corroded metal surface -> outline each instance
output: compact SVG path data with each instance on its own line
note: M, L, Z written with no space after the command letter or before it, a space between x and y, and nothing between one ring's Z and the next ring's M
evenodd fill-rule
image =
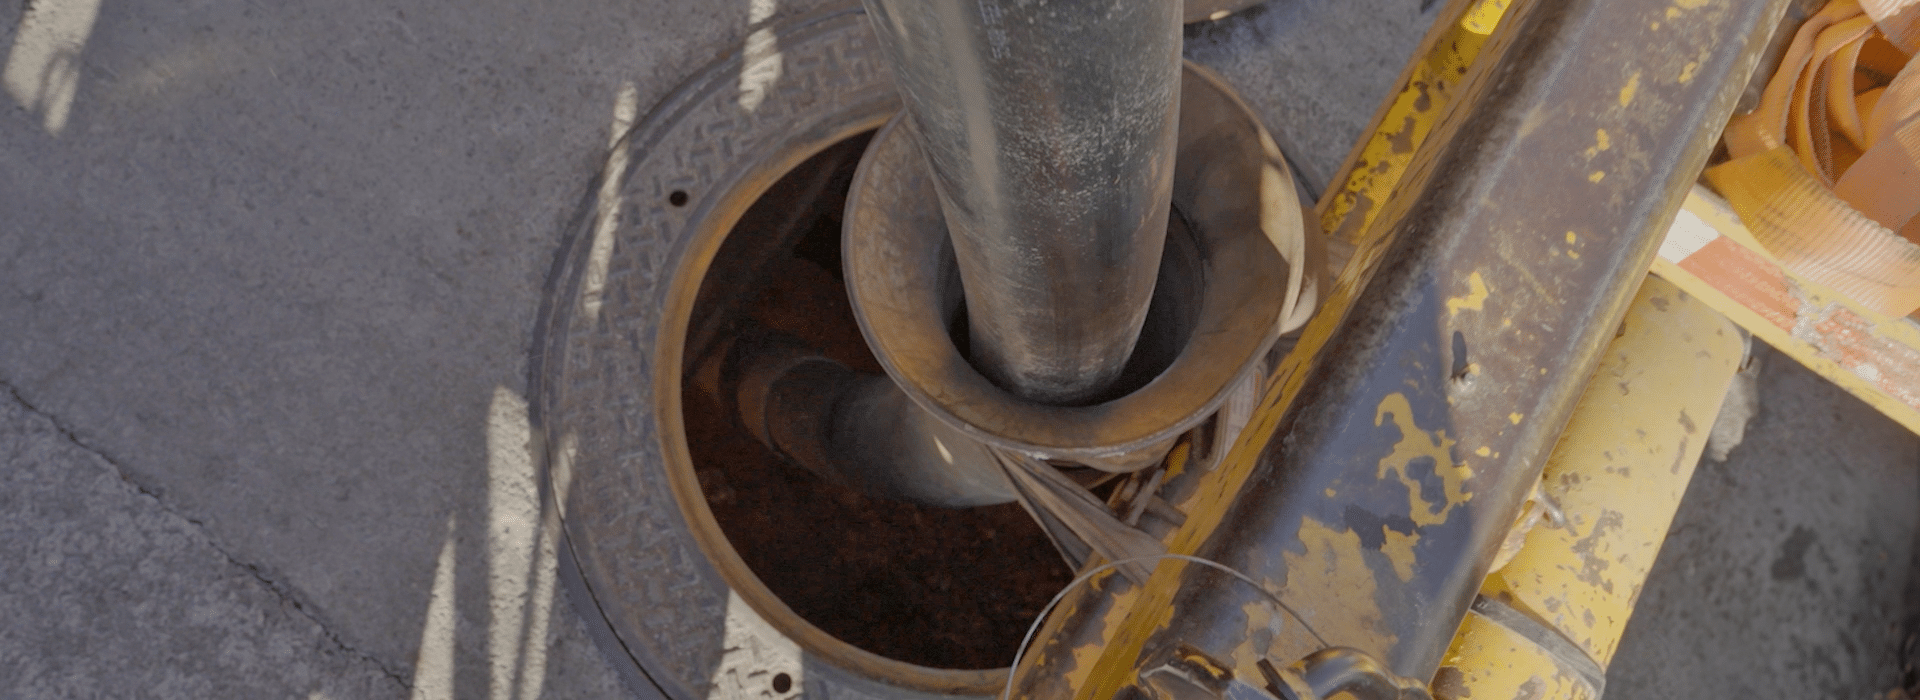
M968 507L1011 502L1017 497L1013 485L984 445L961 434L921 410L884 375L864 374L826 357L797 338L749 325L731 345L720 362L718 399L761 443L825 480L882 498L946 507Z
M1512 0L1453 0L1443 11L1399 79L1400 88L1376 114L1367 139L1352 151L1316 211L1323 229L1345 246L1359 245L1362 236L1406 173L1415 151L1438 124L1456 100L1471 66Z
M1701 167L1783 5L1771 2L1533 2L1509 8L1467 78L1458 104L1416 153L1407 177L1382 209L1324 311L1276 375L1276 388L1230 462L1201 485L1202 496L1169 548L1232 565L1280 592L1326 641L1255 596L1240 594L1206 569L1165 562L1127 611L1103 616L1103 650L1044 648L1047 655L1073 654L1078 697L1107 697L1132 679L1138 663L1175 644L1190 644L1250 675L1258 658L1295 659L1329 643L1361 649L1405 677L1431 677L1612 332L1689 183Z
M1514 560L1488 576L1436 679L1435 690L1443 698L1597 698L1602 694L1605 672L1705 446L1707 433L1744 355L1744 336L1730 320L1663 279L1648 277L1545 467L1543 497L1560 508L1562 524L1533 526Z
M1167 228L1181 98L1181 3L1173 0L1123 2L962 0L864 0L914 128L903 133L917 145L936 190L964 287L973 359L994 384L1031 401L1081 406L1111 398L1147 317Z
M1178 228L1192 233L1171 236L1150 322L1159 326L1144 338L1130 375L1133 392L1092 406L1056 406L1027 399L993 384L957 346L951 330L961 310L952 257L929 174L905 134L913 122L900 118L874 138L849 195L843 249L850 296L870 348L894 381L927 413L982 442L1051 460L1067 461L1112 471L1134 471L1157 463L1179 435L1210 416L1239 381L1253 374L1282 327L1283 313L1311 292L1297 273L1307 255L1300 210L1283 157L1247 108L1203 69L1190 65L1183 77L1179 152L1173 187Z

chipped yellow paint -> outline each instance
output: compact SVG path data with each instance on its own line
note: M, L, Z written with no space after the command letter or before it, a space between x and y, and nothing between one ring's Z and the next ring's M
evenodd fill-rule
M1245 634L1247 641L1246 653L1234 654L1232 660L1236 665L1231 670L1234 675L1244 678L1259 678L1262 674L1257 662L1270 655L1284 653L1271 642L1285 638L1284 631L1294 621L1262 597L1250 600L1240 609L1246 620ZM1254 644L1255 640L1267 640L1267 645Z
M1324 231L1337 238L1357 245L1364 232L1378 216L1380 208L1405 175L1420 144L1425 141L1453 101L1455 91L1463 84L1472 65L1512 0L1457 0L1447 8L1460 18L1455 22L1437 24L1438 29L1428 34L1418 54L1424 58L1411 62L1399 79L1400 91L1377 113L1368 138L1350 156L1332 182L1341 184L1330 189L1316 208Z
M1489 0L1478 4L1464 15L1459 26L1467 31L1482 35L1489 35L1494 30L1512 0Z
M1578 238L1575 232L1569 230L1565 235L1565 242L1570 245L1577 243Z
M1480 593L1553 627L1605 669L1611 659L1704 447L1706 428L1711 425L1742 356L1742 344L1732 323L1699 299L1658 278L1650 277L1635 296L1619 336L1612 341L1543 471L1543 488L1565 515L1563 527L1533 526L1516 556L1486 579ZM1510 631L1478 615L1471 615L1453 642L1439 677L1450 681L1436 686L1437 697L1516 697L1508 691L1535 678L1550 686L1560 667ZM1563 687L1527 698L1584 698L1580 688Z
M1619 105L1624 108L1631 104L1637 92L1640 81L1641 73L1637 70L1628 80L1624 87L1620 90L1619 97Z
M1502 323L1503 328L1507 327L1511 327L1513 324L1511 318L1503 318Z
M1568 250L1566 254L1569 258L1574 259L1578 259L1580 256L1578 252L1572 250Z
M1520 413L1509 413L1509 419L1512 424L1517 425L1524 419L1524 415Z
M1588 179L1590 182L1597 183L1604 179L1606 175L1605 171L1599 171L1597 170L1589 174Z
M1098 628L1102 633L1103 637L1072 649L1073 665L1063 675L1068 687L1082 687L1089 680L1109 639L1126 617L1140 593L1139 588L1129 588L1126 593L1115 596L1113 604L1106 611ZM1051 617L1064 620L1073 617L1070 613L1057 613ZM1110 576L1118 572L1111 571L1100 576Z
M1169 553L1192 554L1217 528L1253 471L1259 453L1274 436L1286 406L1291 405L1304 387L1311 359L1324 347L1357 294L1360 281L1385 252L1390 237L1370 226L1404 175L1413 153L1437 124L1512 0L1451 0L1441 15L1461 18L1435 27L1416 52L1425 58L1410 63L1400 80L1401 91L1377 114L1368 138L1331 182L1342 183L1316 205L1324 231L1355 246L1354 255L1336 279L1323 306L1302 331L1300 340L1269 376L1268 387L1252 420L1217 467L1200 476L1187 506L1187 520L1166 540ZM1076 686L1075 698L1107 700L1118 691L1148 637L1165 627L1172 614L1170 603L1187 568L1187 561L1163 559L1116 629L1086 681Z
M1166 472L1162 482L1169 482L1183 474L1190 460L1191 450L1191 435L1181 438L1169 453L1166 462Z
M1166 541L1168 553L1192 555L1216 529L1253 472L1259 454L1274 437L1286 406L1291 405L1304 387L1312 359L1325 346L1358 293L1360 279L1385 254L1387 237L1380 236L1361 241L1353 259L1332 285L1327 301L1302 330L1299 340L1268 378L1267 390L1252 418L1218 466L1200 476L1187 503L1187 519ZM1117 693L1147 639L1156 631L1165 628L1172 616L1171 602L1189 565L1184 560L1162 559L1121 622L1115 627L1105 651L1093 665L1086 682L1078 684L1074 697L1083 700L1105 700Z
M1443 660L1443 669L1436 679L1432 692L1438 700L1466 700L1470 698L1556 700L1597 700L1586 685L1568 672L1560 669L1551 655L1523 636L1476 613L1469 613Z
M1386 629L1375 597L1376 587L1374 574L1363 555L1365 549L1357 533L1350 530L1335 529L1310 517L1304 517L1298 530L1304 551L1283 550L1282 555L1288 571L1312 571L1319 575L1289 578L1286 594L1292 600L1314 601L1312 626L1329 640L1378 638ZM1381 648L1391 648L1397 639L1389 635L1382 638Z
M1323 492L1326 497L1331 498L1336 497L1336 491L1332 488L1326 488Z
M1489 291L1482 276L1476 271L1470 274L1468 279L1469 291L1465 296L1450 298L1446 304L1450 315L1456 315L1461 309L1482 310L1484 302L1489 296Z
M1414 561L1413 547L1419 540L1418 530L1413 534L1403 534L1387 528L1383 525L1384 538L1381 551L1387 557L1399 579L1404 582L1411 580Z
M1269 377L1267 391L1253 417L1218 467L1200 476L1188 504L1187 519L1167 540L1167 552L1191 555L1217 527L1256 466L1258 454L1275 434L1284 411L1304 387L1311 358L1327 343L1345 310L1352 305L1361 275L1385 252L1385 240L1369 240L1359 246L1354 259L1335 282L1324 307L1302 328L1300 339ZM1189 563L1178 559L1161 560L1138 597L1118 624L1107 627L1113 631L1104 651L1091 666L1085 681L1076 685L1075 698L1082 700L1106 700L1118 692L1146 640L1156 631L1166 627L1172 616L1171 602Z
M1473 475L1469 465L1455 463L1450 452L1455 441L1446 436L1444 429L1431 432L1419 428L1413 419L1411 405L1403 393L1395 392L1384 397L1376 409L1375 426L1381 426L1389 415L1402 434L1391 452L1378 463L1377 478L1384 478L1393 471L1408 491L1410 518L1419 526L1439 524L1446 521L1452 509L1469 501L1473 495L1463 490L1464 481ZM1419 480L1411 476L1409 468L1413 460L1427 458L1434 462L1433 473L1442 480L1441 494L1430 494L1438 500L1430 500L1425 488Z
M1668 20L1676 19L1681 15L1681 11L1677 8L1670 7L1665 11L1665 15Z
M1139 653L1141 645L1152 632L1166 627L1172 616L1171 596L1177 589L1178 574L1169 572L1184 570L1186 561L1166 559L1150 580L1147 588L1129 608L1117 626L1110 624L1105 629L1116 631L1102 648L1095 649L1097 656L1091 663L1078 663L1069 686L1077 689L1074 697L1086 700L1111 698L1127 680L1127 670ZM1083 677L1080 669L1087 669Z
M1654 31L1658 31L1661 26L1661 22L1655 21L1650 23L1650 29Z
M1679 84L1685 84L1690 83L1700 67L1700 63L1696 61L1690 62L1684 66L1678 79Z
M1590 147L1586 150L1585 155L1590 159L1595 157L1602 152L1610 150L1610 136L1605 129L1596 129L1595 145Z
M1490 447L1482 446L1475 451L1475 454L1484 457L1490 457L1492 454Z

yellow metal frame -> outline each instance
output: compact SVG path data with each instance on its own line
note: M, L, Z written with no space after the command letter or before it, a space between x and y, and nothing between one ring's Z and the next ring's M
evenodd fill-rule
M1759 338L1916 433L1920 433L1920 386L1907 380L1920 371L1920 326L1911 318L1894 318L1869 310L1833 290L1788 271L1763 248L1722 199L1698 185L1685 201L1681 215L1669 237L1669 246L1679 245L1682 237L1692 237L1681 253L1704 246L1701 237L1720 236L1750 253L1763 272L1779 280L1793 300L1791 309L1755 309L1716 285L1726 282L1701 278L1665 253L1652 264L1653 272L1708 303ZM1833 330L1822 329L1826 322L1844 319L1851 322L1836 324ZM1790 316L1785 320L1767 317L1781 311Z
M1487 577L1478 602L1456 637L1434 685L1438 697L1509 698L1598 698L1602 679L1704 449L1708 434L1746 350L1740 329L1704 301L1655 276L1647 278L1542 473L1544 498L1558 507L1560 524L1533 524L1514 559Z
M1512 0L1453 0L1440 12L1445 30L1429 33L1414 55L1421 58L1409 64L1398 81L1401 89L1377 112L1364 140L1351 153L1315 210L1323 229L1338 242L1357 247L1383 204L1403 178L1419 144L1427 138L1451 104L1468 71Z
M1545 470L1539 511L1558 513L1549 524L1525 517L1514 539L1524 544L1488 578L1447 655L1433 688L1439 698L1597 698L1611 657L1702 452L1706 437L1746 350L1741 330L1707 302L1656 277L1648 277ZM1400 91L1387 101L1314 210L1335 258L1345 262L1323 308L1342 309L1350 302L1362 273L1381 250L1373 222L1406 175L1416 150L1441 122L1512 0L1452 0L1441 14L1441 30L1430 33L1401 77ZM1341 314L1321 313L1304 330L1296 348L1274 373L1254 422L1243 431L1223 469L1206 475L1188 509L1188 521L1167 538L1170 553L1191 553L1214 526L1245 482L1254 451L1272 437L1279 411L1301 389L1303 358L1325 342ZM1127 679L1124 664L1172 612L1167 602L1186 563L1174 559L1160 563L1149 583L1114 604L1103 640L1074 652L1090 656L1070 671L1076 698L1110 698Z

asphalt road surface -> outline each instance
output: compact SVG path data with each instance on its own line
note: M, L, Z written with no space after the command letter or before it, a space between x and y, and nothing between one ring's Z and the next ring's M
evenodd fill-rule
M266 3L243 0L36 0L0 6L0 692L0 698L135 697L453 698L624 697L626 692L555 584L554 533L536 498L523 393L534 313L565 222L603 166L610 139L696 68L741 45L755 19L798 13L806 2L618 0ZM1899 686L1901 646L1914 605L1914 545L1920 501L1920 441L1778 355L1766 359L1759 414L1745 444L1697 476L1610 678L1610 697L1872 697ZM1322 187L1385 94L1431 17L1422 0L1275 0L1271 5L1189 33L1189 55L1220 70L1262 115L1312 186Z

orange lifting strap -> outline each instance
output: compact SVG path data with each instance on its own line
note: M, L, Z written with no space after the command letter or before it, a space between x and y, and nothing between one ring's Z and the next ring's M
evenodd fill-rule
M1759 108L1731 120L1723 137L1732 160L1707 170L1707 179L1729 202L1765 247L1796 273L1830 287L1875 310L1899 317L1920 309L1920 189L1920 61L1911 60L1920 47L1920 0L1835 0L1799 29L1780 67L1766 87Z

